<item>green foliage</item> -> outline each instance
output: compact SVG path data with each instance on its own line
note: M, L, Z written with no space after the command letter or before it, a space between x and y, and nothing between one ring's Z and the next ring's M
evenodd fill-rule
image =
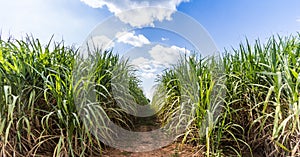
M124 73L133 76L126 63L121 61L118 56L109 51L92 50L88 50L90 55L87 60L77 54L79 52L75 48L67 47L62 43L57 43L50 41L47 45L42 46L39 40L28 37L24 40L18 40L10 39L7 41L0 40L0 144L1 148L0 152L0 156L8 156L12 154L19 156L51 155L58 156L81 156L100 155L102 145L99 137L92 134L90 121L98 110L106 111L107 114L98 114L100 119L106 117L100 117L106 115L119 125L128 126L130 122L130 117L121 109L116 107L116 101L112 95L112 86L111 82L113 69L124 69ZM84 106L76 105L77 97L84 92L89 92L84 90L81 80L76 80L76 73L80 72L86 76L83 80L89 80L94 86L97 98L97 105L93 106L88 104ZM137 78L130 77L132 92L136 93L135 99L144 103L142 91L138 89ZM100 129L99 134L103 136L109 135L107 129ZM85 111L86 118L82 118L83 110ZM93 71L85 70L92 67ZM103 122L101 128L106 128Z
M152 103L155 109L159 111L157 115L165 126L180 127L179 123L167 124L173 120L187 124L187 129L179 138L184 142L190 143L199 147L204 146L206 156L240 156L244 155L283 156L299 156L300 108L299 86L300 80L300 35L283 38L279 37L272 37L264 45L257 41L251 46L248 41L237 48L230 51L226 51L222 57L205 58L195 55L188 57L182 57L176 65L164 71L162 76L157 79L158 85ZM145 105L149 103L140 87L140 81L135 74L135 70L117 55L109 51L102 51L98 49L88 50L89 58L80 56L75 48L67 47L62 43L50 42L44 46L36 39L28 37L24 40L16 40L0 41L0 156L8 156L12 154L19 156L32 156L37 155L52 156L85 156L100 155L103 145L98 136L94 136L91 131L95 126L99 128L96 133L108 139L112 132L107 127L105 121L109 118L115 123L123 127L131 129L132 117L127 112L136 112L136 104ZM86 97L94 92L96 97Z
M251 147L254 152L259 151L264 153L264 155L277 156L299 156L299 148L297 142L299 138L298 134L300 129L299 118L299 80L298 75L300 71L299 67L300 47L300 35L283 38L279 37L271 37L267 43L262 45L258 40L252 47L247 40L246 44L241 44L239 49L234 50L234 54L227 54L224 58L227 80L228 95L227 102L231 102L230 107L233 111L230 120L233 123L239 124L244 130L240 129L239 134Z
M299 116L300 109L299 104L300 42L300 35L283 38L279 37L271 37L268 42L262 45L258 40L252 47L248 41L238 48L231 51L225 51L223 58L203 58L195 56L188 59L182 58L179 64L166 71L158 81L166 92L166 97L160 97L163 105L160 115L164 122L168 122L182 105L187 100L198 100L195 117L190 124L188 129L184 135L182 135L183 142L190 142L206 146L206 156L212 156L229 155L260 154L266 156L299 156L299 133L300 129ZM180 80L178 74L183 72L188 77L197 76L197 85L193 88L187 89L197 89L198 95L192 94L190 97L183 93L186 87ZM221 108L222 112L216 112ZM188 97L188 99L182 99Z

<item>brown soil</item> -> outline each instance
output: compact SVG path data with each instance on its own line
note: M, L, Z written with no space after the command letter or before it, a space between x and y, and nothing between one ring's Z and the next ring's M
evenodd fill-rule
M179 146L181 145L177 143L174 143L170 145L160 149L148 152L138 152L140 153L134 152L128 152L112 148L109 148L103 151L103 157L204 157L200 151L197 152L193 147L186 145Z
M202 151L191 146L186 144L182 144L178 141L159 149L147 152L129 152L112 148L107 148L103 150L103 157L202 157L204 156L202 152ZM146 118L140 118L135 122L135 126L134 131L145 132L150 131L156 129L160 126L160 124L156 119L156 117L150 117ZM148 145L147 141L152 141L153 136L145 136L143 140L142 138L141 141L144 141L145 145Z

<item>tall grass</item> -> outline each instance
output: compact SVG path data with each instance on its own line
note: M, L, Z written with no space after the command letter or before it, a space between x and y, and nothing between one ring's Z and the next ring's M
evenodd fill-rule
M103 109L109 116L115 122L123 126L128 126L131 119L123 110L115 107L116 100L112 97L111 84L112 70L120 67L122 63L121 59L110 51L102 51L98 49L90 50L90 55L89 59L84 59L78 53L77 49L71 47L67 47L62 43L50 42L44 46L37 40L30 36L23 40L16 40L11 38L7 41L0 40L0 144L1 147L0 156L34 156L39 155L52 156L81 156L100 155L103 145L98 136L94 136L90 130L90 122L86 119L92 119L93 112L99 111L94 108L80 108L76 102L78 94L82 92L79 80L76 80L75 74L77 71L87 74L87 78L95 85L97 100L97 109ZM139 97L135 96L134 100L138 102L143 101L143 94L139 87L139 80L130 72L130 91L135 92ZM91 68L95 70L90 73L85 73L85 68ZM81 118L84 109L87 118ZM124 63L124 69L130 71L128 66ZM103 130L100 134L104 135L107 133ZM89 61L94 61L93 65Z
M182 92L186 87L179 78L178 74L183 72L187 77L196 76L197 83L193 89L198 90L198 94L188 98L188 102L192 101L196 104L195 117L190 123L189 127L186 132L182 137L183 142L187 141L199 145L203 145L207 156L223 156L234 155L241 156L246 155L261 156L299 156L299 108L299 88L300 40L300 35L283 38L281 37L272 37L265 44L261 44L258 39L252 47L248 41L244 44L240 44L239 48L224 52L223 58L201 58L201 56L190 57L189 59L182 58L180 62L184 62L186 64L177 64L172 69L166 70L162 76L158 81L164 88L167 92L166 96L160 98L164 103L159 115L162 117L163 121L167 121L171 119L174 112L178 110L182 104L182 98L186 96ZM188 69L188 71L182 71L182 69ZM220 108L222 112L217 112Z
M184 132L177 137L184 143L189 143L195 145L208 156L300 156L299 144L300 138L300 100L299 96L300 70L300 35L287 37L271 37L264 45L258 40L252 45L247 41L237 48L225 52L222 57L204 58L200 56L182 57L177 64L170 69L166 69L161 77L156 80L159 84L152 103L159 109L157 116L161 121L163 125L178 128L186 127ZM0 156L32 156L36 155L53 156L100 156L103 145L101 138L110 139L111 131L107 127L105 121L107 117L120 126L131 129L134 117L126 112L138 112L136 104L144 105L148 103L139 86L140 80L136 77L134 68L129 66L128 63L110 51L102 51L96 48L88 51L89 57L85 58L79 55L77 48L67 47L62 43L50 42L44 46L36 39L29 37L23 40L10 39L6 41L0 40Z
M267 43L263 45L258 41L252 47L248 42L244 45L241 44L239 49L234 50L234 54L227 54L224 60L225 61L227 78L229 81L227 86L231 95L227 101L231 102L235 101L230 107L236 110L239 109L234 115L231 121L240 125L247 131L241 135L251 147L253 151L263 152L263 155L276 156L299 156L299 149L298 145L299 135L299 80L298 76L299 72L300 43L299 36L281 37L271 37Z
M189 57L182 57L177 64L170 69L166 70L161 77L156 81L160 83L160 90L157 91L155 98L159 99L154 102L160 103L162 106L158 114L164 125L167 124L176 117L182 117L179 119L186 119L185 122L186 131L178 137L184 143L191 143L203 147L197 144L207 145L207 148L213 147L214 149L207 149L207 156L219 152L213 152L220 148L215 148L216 146L215 139L210 139L215 126L221 112L224 99L223 97L225 93L224 84L223 68L219 58L216 56L209 58L204 58L197 55L193 55ZM164 96L160 96L162 92L166 94ZM189 116L183 116L187 114Z

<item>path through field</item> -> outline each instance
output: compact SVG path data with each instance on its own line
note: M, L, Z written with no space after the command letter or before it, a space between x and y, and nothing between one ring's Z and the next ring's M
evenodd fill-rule
M189 145L182 145L179 141L172 143L172 144L159 149L147 152L129 152L120 150L113 148L108 148L104 149L103 153L103 157L194 157L201 157L203 156L201 152L196 150L196 149ZM147 132L153 130L154 130L160 127L160 124L154 115L153 117L141 118L138 119L135 123L135 129L132 131L143 132ZM144 136L139 139L144 143L144 145L134 146L138 150L142 149L143 146L148 145L149 145L149 142L154 140L156 139L153 139L158 137L154 135L152 136L149 134L145 134ZM137 147L141 147L140 149Z

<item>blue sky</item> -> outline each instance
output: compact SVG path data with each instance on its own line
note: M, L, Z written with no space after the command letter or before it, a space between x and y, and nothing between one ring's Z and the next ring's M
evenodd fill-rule
M263 41L273 34L278 34L285 35L294 34L298 31L300 31L300 1L296 0L288 0L284 1L280 0L228 0L224 1L218 0L192 0L191 3L184 3L177 8L179 10L184 12L196 19L206 28L213 38L220 49L225 47L230 48L231 45L235 47L247 37L251 40L259 38Z
M116 53L130 57L133 64L138 66L146 94L149 96L155 75L160 73L161 69L167 66L166 63L173 63L179 54L188 53L194 48L192 44L177 34L166 30L155 29L157 25L174 21L175 10L183 13L193 18L205 28L221 52L226 48L236 47L247 37L251 42L258 38L263 42L269 37L274 34L286 35L295 34L300 30L300 0L250 0L163 0L65 0L0 0L0 25L1 35L4 39L11 35L16 38L20 38L26 36L26 34L31 34L45 43L54 35L56 41L64 40L69 45L73 44L79 46L85 42L91 34L96 34L94 39L100 41L103 46L113 46ZM99 29L99 24L109 20L113 15L120 21L124 23L124 28L131 26L135 28L134 30L118 28L116 23L109 23L105 28ZM127 10L148 6L172 9L173 11L162 9L151 9L141 12L131 12L123 13ZM183 30L187 30L193 32L193 26L188 26L178 22L174 24Z
M178 11L185 13L194 18L206 28L215 41L219 48L234 46L247 36L250 39L261 38L262 40L273 34L288 34L295 33L300 30L300 1L296 0L265 0L261 1L257 0L228 0L224 1L220 0L190 0L190 2L182 2L176 7ZM97 8L93 8L78 0L22 0L0 0L0 21L1 19L0 28L3 38L9 34L19 37L21 33L23 36L27 33L32 33L34 36L47 41L53 33L59 41L63 37L68 44L81 44L84 40L89 32L99 23L114 14L109 12L107 7Z

